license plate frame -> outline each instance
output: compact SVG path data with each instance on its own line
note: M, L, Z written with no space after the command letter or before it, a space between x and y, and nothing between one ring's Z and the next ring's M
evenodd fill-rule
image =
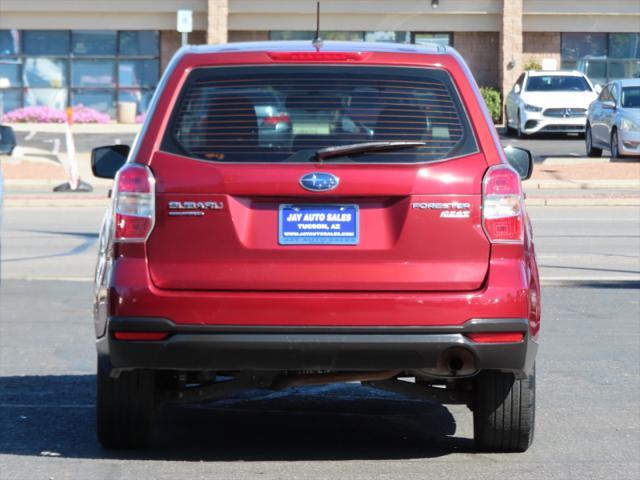
M278 241L280 245L312 245L351 246L358 245L360 240L360 213L358 204L280 204L278 215ZM314 214L310 217L306 217L305 214ZM292 214L302 215L294 218ZM348 220L345 215L351 215Z

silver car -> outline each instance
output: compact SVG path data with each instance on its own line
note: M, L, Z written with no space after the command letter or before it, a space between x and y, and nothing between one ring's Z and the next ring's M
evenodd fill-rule
M604 148L610 150L612 158L618 158L622 156L640 156L640 79L623 79L610 82L602 91L597 99L591 103L588 110L585 137L587 155L591 157L600 157Z

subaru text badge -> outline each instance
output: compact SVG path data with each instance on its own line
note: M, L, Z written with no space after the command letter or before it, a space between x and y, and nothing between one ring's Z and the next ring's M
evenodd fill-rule
M339 185L339 178L333 174L322 172L312 172L301 177L299 182L302 187L307 190L317 192L333 190Z

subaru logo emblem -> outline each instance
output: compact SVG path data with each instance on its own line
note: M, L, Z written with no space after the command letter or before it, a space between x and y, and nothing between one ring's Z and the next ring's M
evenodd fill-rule
M305 175L300 178L300 185L307 190L316 192L333 190L339 185L339 178L333 174L321 172L314 172Z
M570 108L566 108L568 109L565 109L564 113L564 117L570 117L572 114L572 110Z

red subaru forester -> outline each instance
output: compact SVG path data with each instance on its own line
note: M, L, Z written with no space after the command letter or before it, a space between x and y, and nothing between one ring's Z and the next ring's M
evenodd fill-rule
M248 388L282 389L292 386L357 381L367 386L446 403L463 403L473 411L475 442L484 451L524 451L531 445L534 430L535 360L540 322L540 290L530 223L525 208L520 180L531 175L531 153L520 149L503 150L475 82L461 57L450 48L368 43L266 42L182 48L168 67L153 98L144 126L132 148L121 145L94 149L92 160L94 175L115 179L111 205L102 226L94 307L98 357L97 396L97 433L105 448L137 448L147 443L154 413L165 403L212 400Z

